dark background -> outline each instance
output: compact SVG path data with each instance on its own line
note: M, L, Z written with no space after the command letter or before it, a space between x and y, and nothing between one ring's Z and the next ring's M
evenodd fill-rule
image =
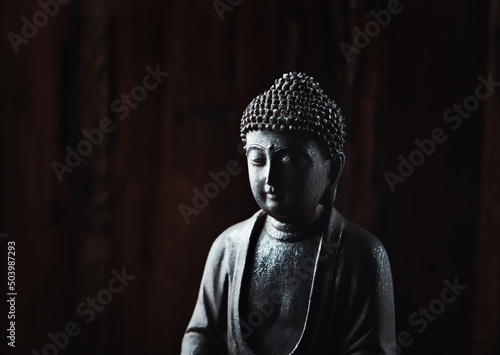
M71 0L26 44L20 44L17 55L6 36L11 32L21 35L23 15L30 19L41 8L37 1L0 0L0 232L9 234L0 244L5 259L7 239L17 241L17 348L23 355L50 342L47 334L61 332L69 321L76 321L82 330L60 354L176 354L193 309L205 260L211 243L226 227L250 216L257 208L250 191L245 169L186 225L178 207L181 202L192 206L193 188L202 189L211 179L208 172L225 170L226 162L235 159L245 167L244 157L238 153L240 115L248 103L285 71L302 70L313 76L343 109L348 122L347 159L336 205L343 215L378 236L388 251L393 270L398 332L409 331L414 342L402 349L402 354L500 354L500 224L500 152L499 141L500 93L496 92L456 130L442 120L444 112L474 93L480 75L499 80L499 0L402 1L403 10L348 63L338 45L344 41L353 45L354 31L373 19L369 11L387 8L385 1L340 0L280 1L245 1L224 13L222 22L211 1L141 1ZM108 116L117 126L60 184L51 166L53 161L64 163L67 145L74 148L83 138L82 129L93 130ZM436 127L444 128L449 138L391 193L383 172L397 172L399 154L406 158L416 148L414 140L428 138ZM113 269L123 269L136 277L89 325L75 312L78 305L107 287ZM143 81L146 66L156 67L171 74L121 121L109 105ZM409 322L410 315L440 297L445 281L456 279L469 287L420 333Z

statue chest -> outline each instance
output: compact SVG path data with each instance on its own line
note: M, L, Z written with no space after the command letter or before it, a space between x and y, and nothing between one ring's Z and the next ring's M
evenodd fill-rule
M291 351L299 339L305 324L311 290L315 262L317 254L318 243L314 235L299 241L290 242L274 239L263 231L255 243L250 249L242 284L240 320L249 331L247 341L257 353L265 353L277 350L281 353L286 349Z

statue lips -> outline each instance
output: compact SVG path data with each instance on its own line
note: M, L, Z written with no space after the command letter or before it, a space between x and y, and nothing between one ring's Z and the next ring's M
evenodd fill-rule
M273 202L278 202L283 199L281 197L281 195L276 193L275 188L266 184L264 187L264 191L266 198L266 200L269 200Z
M279 211L284 212L281 210L286 209L287 204L285 196L282 194L274 192L270 193L266 193L265 196L265 204L269 210L268 212L272 212L273 214Z
M267 199L272 201L275 202L279 202L281 200L280 196L276 195L278 194L272 193L266 193L266 195Z

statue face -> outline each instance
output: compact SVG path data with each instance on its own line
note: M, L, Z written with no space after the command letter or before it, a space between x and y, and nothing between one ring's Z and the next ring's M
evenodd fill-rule
M247 143L245 148L247 157L250 183L254 198L262 210L281 222L306 222L313 219L316 214L316 208L330 182L330 166L331 162L322 152L318 143L307 135L293 132L275 132L263 130L265 131L250 131L246 137Z

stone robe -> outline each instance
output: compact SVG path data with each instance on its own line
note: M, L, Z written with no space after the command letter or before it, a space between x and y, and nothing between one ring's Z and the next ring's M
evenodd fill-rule
M299 339L292 339L291 354L337 354L342 355L395 354L395 326L392 275L386 251L378 239L363 229L344 219L336 210L332 208L327 226L319 243L312 263L314 267L305 319ZM207 260L195 309L183 339L181 354L254 354L246 339L261 320L257 317L252 317L251 322L241 316L242 283L244 273L249 264L249 251L253 241L260 235L266 216L263 211L259 211L254 216L227 229L214 241ZM280 300L270 294L269 299L275 306L279 306ZM269 306L266 310L271 313L263 316L273 316Z

